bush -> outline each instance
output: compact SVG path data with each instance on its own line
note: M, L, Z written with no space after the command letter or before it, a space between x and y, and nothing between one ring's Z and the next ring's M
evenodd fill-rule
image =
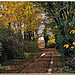
M0 45L0 70L1 68L1 64L2 52L3 50L1 42Z
M22 43L16 38L15 33L11 30L7 29L9 28L2 28L4 27L0 28L0 41L2 44L2 46L4 50L2 52L2 56L1 60L3 61L16 58L17 55L19 55L17 52L17 50L22 50Z
M65 23L62 19L61 22L58 24L60 24L57 29L57 32L55 36L56 41L55 39L56 43L56 49L62 53L64 55L68 56L69 57L73 57L75 54L74 55L75 52L73 48L71 51L71 46L73 46L73 44L71 44L75 41L74 37L75 39L75 33L70 33L72 29L73 30L74 30L74 26L75 22L73 19L70 23L69 21L65 27ZM69 46L68 47L68 45L69 45Z
M30 53L35 53L39 52L38 44L35 40L35 42L29 41L25 41L24 44L24 51Z
M4 50L2 52L2 56L1 60L4 61L11 59L14 59L19 57L22 58L23 57L27 58L31 55L28 53L34 53L39 52L39 50L37 42L28 41L28 40L23 41L23 39L21 35L20 33L19 35L19 32L14 33L13 31L8 29L9 28L0 28L0 41L2 44L2 46Z
M0 42L0 58L2 55L2 50L3 52L2 44Z
M29 56L32 54L24 52L24 56L26 59L31 57Z
M48 44L48 48L55 48L56 43L55 40L56 39L51 39L53 40L49 40Z
M36 42L29 41L25 40L22 46L22 48L17 50L17 53L20 54L16 57L19 58L27 58L25 59L29 58L31 58L29 57L36 53L40 52L40 49L38 47L38 43Z

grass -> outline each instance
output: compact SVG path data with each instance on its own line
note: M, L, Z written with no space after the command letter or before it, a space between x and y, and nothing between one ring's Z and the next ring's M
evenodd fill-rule
M11 70L10 66L1 66L0 69L3 70Z

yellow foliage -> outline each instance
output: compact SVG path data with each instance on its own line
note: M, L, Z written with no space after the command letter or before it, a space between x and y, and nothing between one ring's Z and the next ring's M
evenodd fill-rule
M75 45L75 42L73 42L73 45Z
M70 10L71 15L73 12L73 10Z
M14 30L14 27L12 27L10 28Z
M75 30L72 30L69 32L74 34L75 32Z
M17 27L17 30L21 29L19 28L21 27Z
M66 44L62 47L64 47L68 48L69 46L70 45Z
M21 28L20 30L23 31L25 30Z
M9 25L10 24L6 24L7 28Z
M37 29L38 26L39 28L40 22L40 21L42 18L39 19L39 17L42 17L36 12L38 11L42 11L40 10L41 6L39 6L39 4L37 8L39 9L35 10L34 5L37 5L35 4L32 2L24 2L12 1L14 2L11 1L7 2L9 1L5 2L2 2L3 6L3 10L0 10L0 14L5 14L1 17L0 18L1 18L0 21L4 22L3 23L6 27L10 25L7 23L11 23L12 27L10 28L15 30L13 31L21 29L22 30L22 31L30 29L28 30L31 30L33 33L35 29ZM15 23L18 25L20 22L21 24L19 27L15 27L13 26L14 24ZM22 27L22 23L25 23L27 25L22 29L20 28ZM37 18L37 22L36 20Z
M75 48L73 46L69 49L73 50Z
M68 61L65 62L68 63Z
M74 14L75 16L75 11Z

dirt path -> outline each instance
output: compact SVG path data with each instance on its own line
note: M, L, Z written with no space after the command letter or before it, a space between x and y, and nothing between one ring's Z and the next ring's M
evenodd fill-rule
M33 59L29 59L28 62L23 62L25 61L21 62L23 61L18 61L18 63L16 63L16 67L19 67L15 69L10 68L12 69L5 71L5 73L56 73L61 69L59 68L63 67L63 65L61 66L62 63L60 63L62 60L62 58L59 52L57 52L57 50L55 48L51 49L47 48L49 49L45 48L47 49L43 48L42 47L41 52L42 53L35 55ZM12 65L14 63L13 61Z
M60 52L59 54L56 50L57 49L46 49L44 48L40 50L42 50L42 54L39 56L40 57L36 59L25 68L19 72L22 73L49 73L47 72L53 73L57 73L60 69L60 63L59 65L61 58Z

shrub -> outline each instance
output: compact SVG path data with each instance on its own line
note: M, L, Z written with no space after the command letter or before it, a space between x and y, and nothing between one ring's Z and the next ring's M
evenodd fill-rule
M0 42L0 58L2 55L2 50L3 52L2 44Z
M74 30L74 24L75 24L75 21L73 20L72 21L67 23L67 25L65 26L65 22L61 20L61 22L59 23L60 25L58 26L56 35L55 35L55 41L56 41L56 49L59 51L64 55L68 56L68 57L73 57L75 55L74 53L75 53L74 49L73 50L71 48L73 48L72 46L74 45L72 44L75 40L74 38L75 38L75 33L74 33L75 31L73 31ZM73 33L72 33L73 32Z
M30 58L30 53L28 53L24 52L24 57L27 58L25 59Z
M25 40L22 46L22 48L17 50L18 55L19 54L17 58L19 57L22 58L27 58L25 59L30 58L30 56L34 55L36 53L40 52L40 49L38 47L38 43L36 42L29 41Z
M24 41L24 48L23 48L25 52L31 53L35 53L39 52L38 44L35 40L35 42L29 41Z
M4 27L0 28L0 41L2 44L2 46L4 50L2 52L2 56L1 60L3 61L16 58L17 55L19 55L17 52L17 50L21 50L22 48L22 43L15 37L15 33L11 30L7 29L9 28L2 28Z
M48 44L48 48L54 48L56 44L55 39L51 39L53 40L49 40Z
M29 54L27 53L34 53L39 52L39 50L37 42L28 41L28 40L23 41L22 36L21 38L21 34L19 34L19 32L14 33L13 31L8 29L9 28L0 28L0 41L2 44L2 46L4 50L2 52L2 56L1 60L4 61L11 59L17 58L20 57L26 57L27 58Z

